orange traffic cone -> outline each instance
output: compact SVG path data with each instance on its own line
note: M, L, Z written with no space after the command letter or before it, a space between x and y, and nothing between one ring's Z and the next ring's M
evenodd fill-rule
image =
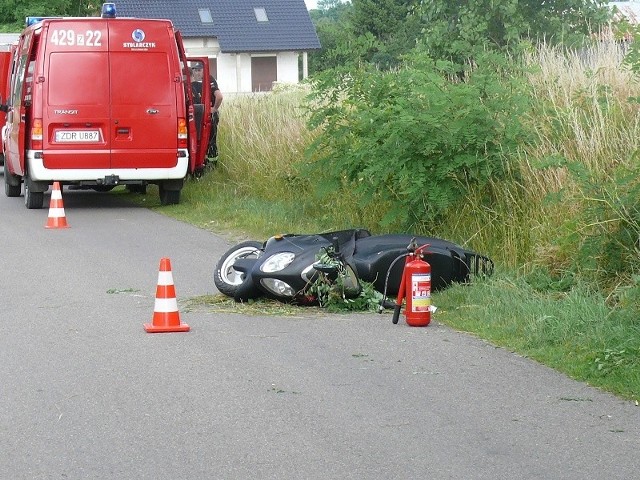
M50 205L47 223L46 222L45 228L49 229L66 228L70 228L67 223L63 204L62 195L59 182L54 182L51 194Z
M180 318L177 303L170 262L170 258L162 258L160 262L153 319L151 323L144 323L145 332L152 333L177 332L185 332L190 330L189 325L180 322Z

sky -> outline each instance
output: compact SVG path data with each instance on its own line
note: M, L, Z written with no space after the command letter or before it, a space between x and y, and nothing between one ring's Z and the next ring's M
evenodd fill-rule
M307 9L309 10L317 8L317 0L305 0L306 6L307 4Z

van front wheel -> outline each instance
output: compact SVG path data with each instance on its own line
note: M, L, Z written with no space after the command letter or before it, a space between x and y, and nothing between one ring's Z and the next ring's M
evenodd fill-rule
M5 162L3 169L4 169L4 173L5 193L7 197L19 197L21 193L21 183L19 177L12 175L8 170L7 164Z

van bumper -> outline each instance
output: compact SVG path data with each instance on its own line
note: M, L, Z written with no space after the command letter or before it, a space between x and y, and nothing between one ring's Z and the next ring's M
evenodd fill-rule
M178 157L176 166L171 168L128 168L84 169L49 169L44 166L42 158L36 158L35 151L29 150L27 154L29 166L29 176L34 181L82 181L102 183L103 179L110 177L117 177L124 183L127 181L148 181L174 179L181 179L185 177L187 173L189 164L189 156L187 151L180 150L180 155L185 155Z

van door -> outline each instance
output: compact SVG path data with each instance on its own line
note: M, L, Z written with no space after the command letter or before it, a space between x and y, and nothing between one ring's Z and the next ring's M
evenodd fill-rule
M178 101L184 106L184 94L175 41L168 22L128 20L108 22L109 30L111 98L111 128L112 168L169 168L177 165L178 137Z
M211 133L212 121L210 110L212 104L211 91L211 85L209 81L210 75L209 65L207 57L187 57L189 69L197 66L203 70L201 83L190 77L187 86L187 91L188 103L193 105L194 113L193 118L195 127L195 131L192 129L189 133L197 140L191 143L192 147L190 152L191 160L191 166L192 172L204 168L208 145ZM198 95L194 95L193 88L198 90ZM196 103L195 97L198 97L200 103Z
M8 103L9 91L9 82L10 78L9 75L11 58L11 54L9 46L0 45L0 104L6 105ZM6 121L6 112L0 110L0 129L4 128ZM0 151L0 160L4 159L3 158Z
M189 114L188 118L189 148L190 162L189 171L193 173L204 168L209 137L211 129L211 119L204 115L204 104L199 105L195 103L192 88L191 67L197 64L203 67L203 79L210 77L208 57L199 57L187 58L184 48L184 43L180 31L176 30L175 37L183 72L184 92L186 104ZM209 82L204 82L200 88L201 95L200 96L202 102L210 103L211 99L211 90Z
M33 67L32 54L34 39L33 32L27 32L20 40L13 55L12 70L10 77L10 95L8 99L8 110L6 119L5 148L5 161L11 174L24 176L26 129L26 105L32 100L27 95L26 83L31 84Z
M45 130L45 168L61 169L171 168L177 164L177 99L183 97L173 36L168 34L168 22L128 19L107 21L87 19L50 20L46 46L45 75L47 86L43 125Z
M34 115L42 110L44 166L50 169L108 169L111 163L111 141L109 60L107 23L98 19L88 19L78 20L55 20L45 21L41 38L40 49L44 51L44 63L35 74L42 79L42 91L41 106L34 105Z

